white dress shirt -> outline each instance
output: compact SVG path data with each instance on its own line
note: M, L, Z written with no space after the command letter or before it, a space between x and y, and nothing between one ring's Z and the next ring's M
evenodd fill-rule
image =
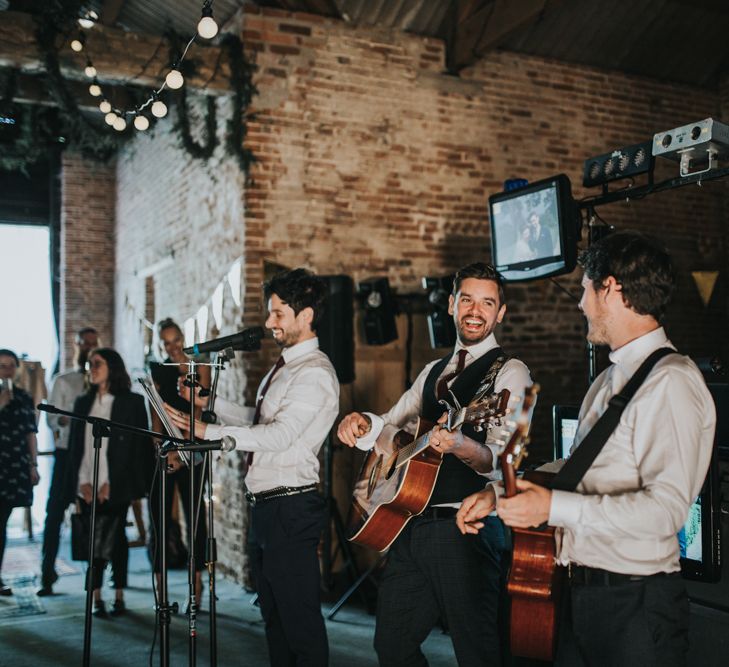
M357 440L357 448L367 450L376 445L378 451L389 452L393 437L401 429L414 434L421 411L424 386L431 369L441 360L435 360L426 366L412 385L389 411L379 416L369 413L365 413L371 420L372 426L369 432ZM503 365L496 378L494 388L495 394L507 388L513 396L523 396L526 387L531 386L532 382L528 368L523 362L517 359L510 359ZM447 375L455 370L458 359L458 352L462 349L467 350L464 369L498 345L493 333L476 345L465 346L457 342L451 358L438 379ZM484 443L493 453L494 470L483 475L489 479L500 479L501 473L496 467L496 463L503 448L503 444L497 444L497 437L490 430ZM448 384L449 388L455 381L455 377Z
M49 404L66 411L72 411L75 401L85 390L84 382L85 376L83 372L78 370L70 370L55 376L48 400ZM61 415L46 413L46 417L48 425L57 437L55 437L55 448L67 450L70 430L70 423L64 426L58 422Z
M78 481L79 489L82 484L92 484L93 476L94 446L93 426L87 423L85 427L84 452L79 472ZM101 395L97 394L89 412L89 416L110 420L114 396L108 393ZM103 436L99 453L98 489L105 483L109 481L108 463L107 455L109 438Z
M558 563L566 564L570 562L626 574L643 575L680 570L677 534L687 519L690 506L702 489L712 452L716 417L714 403L698 368L688 357L672 354L658 361L622 414L618 425L574 492L553 491L549 524L564 529L558 532ZM609 399L622 388L646 358L659 347L673 347L661 327L611 352L612 364L594 382L582 403L573 451L607 408Z
M217 439L228 434L236 439L237 449L254 453L252 464L246 477L246 485L251 492L258 493L282 486L303 486L319 482L319 463L317 455L339 412L339 386L334 368L326 354L319 350L318 338L313 338L283 350L284 364L275 374L262 402L259 425L249 425L253 418L254 408L243 408L223 399L216 400L216 411L222 425L207 426L206 439ZM259 385L258 396L266 382L270 370Z

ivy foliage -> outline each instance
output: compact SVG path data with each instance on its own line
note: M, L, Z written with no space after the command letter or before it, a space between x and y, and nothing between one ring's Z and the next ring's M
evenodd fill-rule
M83 0L45 0L36 16L36 37L45 70L45 82L54 106L50 108L13 102L17 89L17 73L11 69L0 73L0 114L11 128L0 127L0 137L3 142L0 154L0 170L24 170L47 155L52 145L72 146L86 157L106 162L134 133L131 122L124 132L112 131L108 126L93 121L80 110L61 73L57 44L66 42L65 36L77 29L76 22L83 4ZM241 41L237 36L229 34L221 38L221 53L225 52L229 60L232 98L232 110L226 126L225 150L235 159L246 174L254 158L252 152L244 146L248 108L257 90L253 82L254 65L247 60ZM177 119L174 125L182 148L195 159L208 160L218 145L216 98L206 94L202 121L204 126L203 142L199 143L192 137L187 91L184 85L177 94ZM179 57L179 38L173 33L168 33L172 63ZM181 65L184 77L194 75L195 64L193 60L185 60ZM140 100L139 88L128 87L129 99Z

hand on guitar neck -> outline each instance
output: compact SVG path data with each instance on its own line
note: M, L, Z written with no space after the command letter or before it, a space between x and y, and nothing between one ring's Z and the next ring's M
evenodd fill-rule
M482 473L492 472L493 468L493 456L490 449L478 442L466 436L458 429L452 431L445 427L448 417L445 412L438 421L437 425L431 430L429 438L429 445L442 454L450 453L456 456L476 471Z
M476 533L484 524L480 520L496 509L498 515L508 526L516 528L526 528L540 526L548 520L551 506L551 490L528 481L516 478L516 470L526 454L529 427L538 389L535 384L526 394L519 409L515 410L511 419L506 422L502 431L506 445L500 458L504 479L505 494L497 502L495 489L491 487L465 498L456 517L457 525L463 534Z

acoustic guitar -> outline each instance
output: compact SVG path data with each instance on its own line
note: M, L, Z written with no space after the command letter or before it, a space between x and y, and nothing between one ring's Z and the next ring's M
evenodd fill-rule
M393 439L393 453L388 456L376 454L374 448L367 453L354 489L348 527L348 539L353 542L382 552L389 547L412 517L421 513L427 506L436 483L443 455L428 445L429 433L434 425L424 420L419 420L415 436L400 430ZM443 401L448 417L444 426L451 432L466 424L474 425L478 430L488 427L494 420L498 420L508 412L509 390L504 390L500 393L477 399L464 408L453 408Z
M549 661L554 658L558 633L559 606L563 568L557 567L556 562L554 527L524 529L512 528L513 553L511 567L507 584L507 590L511 598L510 627L510 641L512 655ZM529 426L538 388L535 384L526 394L520 415L514 417L514 431L500 458L506 497L516 496L516 472L527 454ZM525 479L547 487L552 473L533 471L525 474Z

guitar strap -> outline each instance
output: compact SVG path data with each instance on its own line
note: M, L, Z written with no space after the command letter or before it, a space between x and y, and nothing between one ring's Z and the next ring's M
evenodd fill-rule
M648 356L620 392L616 394L609 400L608 407L579 445L565 464L552 480L550 489L573 492L594 461L617 426L623 411L656 363L662 358L677 351L670 348L664 347L656 350Z

